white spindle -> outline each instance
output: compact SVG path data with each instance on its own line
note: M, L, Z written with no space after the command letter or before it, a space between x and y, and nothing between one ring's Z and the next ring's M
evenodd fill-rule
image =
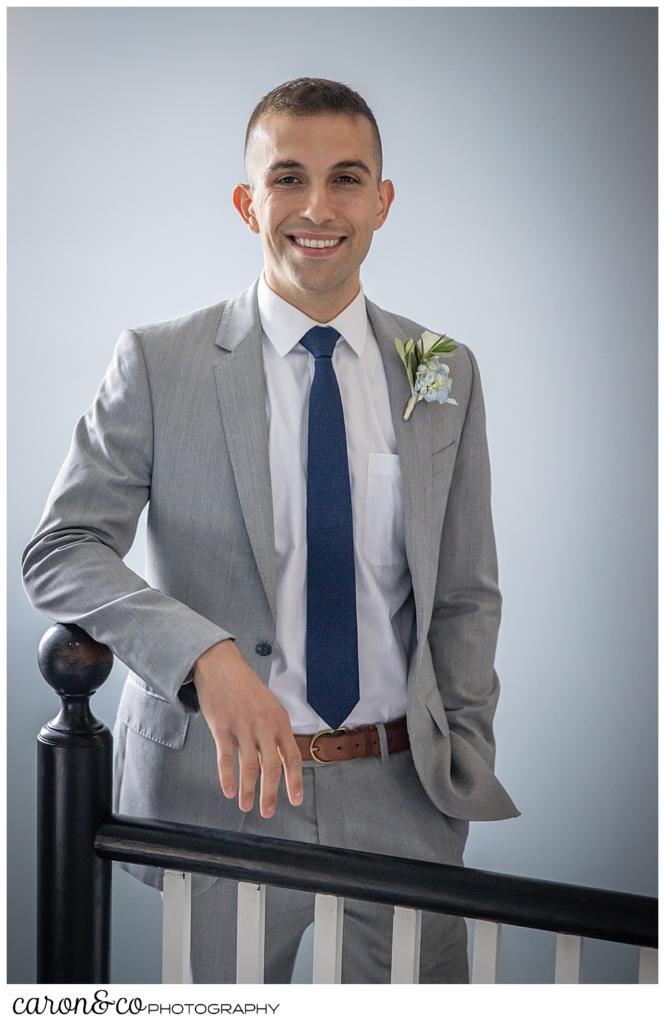
M496 983L497 966L500 946L501 928L500 923L479 919L475 919L471 982L477 984Z
M265 909L265 886L248 882L238 882L237 891L237 958L236 983L263 983L264 977Z
M162 968L162 984L190 983L191 885L191 874L164 869L163 879Z
M640 947L639 966L638 983L646 983L657 984L658 980L658 949L650 947Z
M582 937L563 933L557 933L556 942L555 967L555 983L580 984L581 968Z
M393 922L392 951L391 984L399 983L412 984L419 984L422 910L399 906L395 906Z
M326 894L316 894L315 904L312 983L341 983L343 926L344 898Z

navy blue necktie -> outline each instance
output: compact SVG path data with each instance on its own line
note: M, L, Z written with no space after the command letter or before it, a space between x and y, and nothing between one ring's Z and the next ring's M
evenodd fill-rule
M314 326L299 341L315 358L315 371L309 398L307 486L307 621L306 646L307 702L331 728L337 729L359 701L358 649L352 507L343 406L331 357L340 332L326 326Z

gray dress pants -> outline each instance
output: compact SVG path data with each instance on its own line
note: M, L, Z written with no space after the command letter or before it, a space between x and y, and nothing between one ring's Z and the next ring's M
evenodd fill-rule
M429 800L417 775L410 750L388 755L385 744L385 732L382 728L382 756L330 763L303 762L304 802L297 808L288 802L283 775L275 814L270 820L260 817L258 780L254 808L243 815L242 832L442 863L461 865L470 822L445 816ZM191 977L193 983L235 983L237 882L218 877L208 889L192 897L191 943ZM390 983L393 906L346 898L344 908L342 967L342 983ZM266 983L289 983L301 936L314 916L314 894L267 885L266 892L264 979ZM469 983L467 953L467 930L464 918L423 911L422 917L420 983Z

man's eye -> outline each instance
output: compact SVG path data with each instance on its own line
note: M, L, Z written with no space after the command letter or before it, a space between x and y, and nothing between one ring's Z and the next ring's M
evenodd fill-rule
M278 179L277 184L283 183L287 181L287 179L297 180L296 176L290 175ZM345 178L349 179L353 183L358 183L357 180L350 175L346 174L342 175L339 175L337 181L341 178Z

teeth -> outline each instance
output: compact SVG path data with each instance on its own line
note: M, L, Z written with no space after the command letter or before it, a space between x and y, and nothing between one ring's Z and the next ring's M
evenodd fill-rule
M331 248L336 246L340 243L341 239L331 240L323 240L313 239L315 240L300 238L296 236L295 240L297 244L306 247L313 247L322 248L327 247Z

